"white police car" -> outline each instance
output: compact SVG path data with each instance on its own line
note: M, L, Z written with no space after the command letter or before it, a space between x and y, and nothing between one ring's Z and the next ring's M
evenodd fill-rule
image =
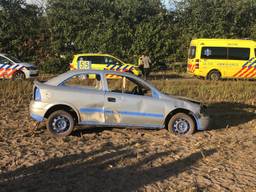
M22 62L18 60L18 59L7 54L0 53L0 79L12 79L16 80L21 79L28 79L33 78L38 76L38 70L36 66L32 64Z

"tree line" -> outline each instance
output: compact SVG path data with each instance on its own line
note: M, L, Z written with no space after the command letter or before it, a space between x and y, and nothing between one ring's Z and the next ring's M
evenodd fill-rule
M88 52L99 52L110 53L130 63L136 63L138 58L143 52L147 52L150 56L156 68L163 65L169 65L174 62L180 61L185 62L190 41L194 38L241 38L256 39L256 0L170 0L170 7L166 8L163 4L161 0L64 0L48 0L45 7L40 7L36 5L27 4L24 0L0 0L0 52L9 53L26 61L32 61L41 67L45 72L58 73L62 72L67 69L68 65L71 62L73 53Z

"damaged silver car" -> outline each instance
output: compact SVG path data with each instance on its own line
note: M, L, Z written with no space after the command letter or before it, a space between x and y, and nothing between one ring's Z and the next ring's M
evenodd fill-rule
M43 83L35 82L33 90L33 99L30 104L30 114L33 119L40 122L47 118L47 129L55 136L65 136L70 135L76 125L123 127L160 128L167 128L169 131L179 135L186 135L194 133L197 130L204 130L208 127L209 121L209 117L207 116L205 107L198 102L190 99L167 95L162 93L149 83L138 77L128 73L123 73L112 71L80 70L75 70L62 74Z

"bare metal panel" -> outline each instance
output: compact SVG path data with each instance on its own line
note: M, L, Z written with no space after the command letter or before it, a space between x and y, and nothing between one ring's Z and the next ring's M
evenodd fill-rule
M169 96L162 93L149 83L133 75L126 73L122 73L111 71L79 70L75 70L63 74L50 80L45 83L36 82L35 85L40 91L41 97L41 101L31 101L30 108L31 116L44 118L47 111L52 107L58 105L65 105L71 107L76 113L78 117L78 124L115 126L131 126L154 127L164 127L167 115L176 109L184 109L190 111L197 121L197 127L201 130L206 128L208 123L203 118L204 114L201 114L201 107L200 103L186 98L181 98L173 96ZM144 85L149 89L150 95L142 95L127 93L113 92L109 89L108 82L106 78L106 74L110 74L120 76L131 79ZM96 83L94 87L80 87L66 86L63 82L79 74L98 74L98 79L100 83Z

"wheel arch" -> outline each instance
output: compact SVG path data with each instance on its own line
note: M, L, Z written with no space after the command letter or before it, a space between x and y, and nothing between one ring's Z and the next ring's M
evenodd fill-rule
M193 112L189 110L182 108L177 108L175 109L168 114L165 119L164 125L167 129L169 121L175 114L180 113L184 113L190 116L193 120L194 121L196 130L198 130L198 126L199 126L195 116Z
M66 104L56 104L52 106L48 109L47 110L44 116L44 118L48 118L50 115L51 114L56 111L58 110L62 110L67 112L71 114L74 119L76 124L80 121L80 117L77 111L72 107Z
M18 73L22 73L24 75L25 79L27 78L26 73L22 70L18 69L20 70L16 70L11 76L12 79L14 79L15 75Z
M213 72L217 72L221 75L219 76L222 77L222 75L221 71L215 68L213 69L212 69L207 73L206 78L209 79L209 74L211 74Z

